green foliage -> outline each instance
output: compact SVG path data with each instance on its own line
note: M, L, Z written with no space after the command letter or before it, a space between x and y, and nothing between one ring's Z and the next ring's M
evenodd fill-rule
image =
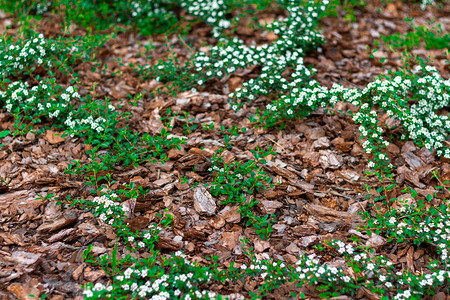
M3 130L5 131L1 131L0 134L0 139L7 137L10 133L11 135L11 131L9 130ZM4 146L1 142L0 144L0 148Z
M302 57L305 52L314 48L322 42L320 35L314 31L318 20L327 7L309 1L303 10L291 4L286 6L291 16L283 22L274 22L267 27L277 34L282 34L282 38L273 44L254 47L246 47L243 42L237 39L230 40L222 39L218 46L210 47L208 52L199 52L181 68L174 60L162 61L158 64L144 70L151 70L150 75L163 82L169 82L181 89L187 89L194 84L201 85L214 78L219 78L251 66L261 66L261 75L246 82L229 96L235 101L233 109L238 110L244 100L253 101L259 97L273 99L256 118L267 127L283 126L292 120L304 117L321 107L332 106L339 101L348 102L360 107L360 111L353 116L354 120L361 125L362 138L367 138L363 145L366 151L374 154L369 167L389 173L392 166L386 154L381 151L389 144L382 138L383 128L378 123L379 113L384 112L398 120L405 130L405 137L409 136L420 146L424 146L430 150L436 150L439 155L450 156L449 150L442 142L449 132L438 124L446 124L448 117L439 115L435 112L448 104L448 82L429 66L419 61L420 68L415 71L407 70L402 73L395 74L383 81L379 80L372 83L362 90L344 88L336 84L331 90L323 87L311 78L313 71L303 65ZM281 76L288 66L293 67L293 72L288 76ZM420 99L417 104L410 105L411 101L405 99Z
M89 38L65 39L61 37L55 40L45 39L43 35L33 31L25 31L21 36L17 37L4 36L0 45L0 66L4 66L0 73L2 79L0 95L0 102L15 118L15 124L16 134L26 132L31 129L33 125L48 120L54 120L55 124L61 126L66 125L70 130L69 134L75 134L82 135L88 128L98 133L112 126L118 116L111 107L90 98L85 99L81 98L76 88L70 85L64 87L57 82L56 75L63 74L72 75L71 65L92 59L95 54L95 49L104 43L104 38L93 37ZM75 78L71 82L76 83Z
M432 49L448 49L450 44L450 34L443 31L441 23L431 28L428 26L420 26L412 27L412 31L405 34L397 33L388 36L384 36L380 39L389 47L409 50L418 48L423 44L427 50Z
M169 134L165 128L162 129L160 135L153 136L147 133L142 134L130 130L125 127L116 130L107 135L100 137L100 140L95 140L95 136L88 136L86 142L96 146L90 152L92 155L92 162L86 165L81 165L78 161L74 161L69 167L66 172L70 174L75 174L79 176L83 176L89 173L97 173L101 171L113 170L117 166L125 167L136 166L150 162L151 163L158 161L164 162L167 158L166 154L168 150L175 148L179 148L184 141L178 138L169 138ZM109 147L109 151L97 154L98 150Z
M68 25L72 21L86 28L91 28L97 30L103 30L112 28L117 24L128 26L130 25L144 35L148 35L156 33L163 33L167 31L176 24L177 20L176 16L171 10L174 4L170 1L159 0L155 1L136 0L132 1L125 0L113 1L102 0L98 1L89 0L75 1L59 0L64 8L66 20L65 21Z
M268 238L272 230L272 224L275 219L275 215L265 215L262 217L256 215L253 209L258 203L254 198L256 194L267 187L272 182L272 178L263 170L263 166L266 162L264 158L273 153L271 150L265 152L258 149L252 152L256 160L250 159L244 162L240 161L236 161L225 163L223 153L227 148L230 137L225 135L226 146L216 151L215 155L211 159L211 166L209 170L211 173L212 181L209 185L211 194L222 199L220 204L238 204L242 217L247 218L246 225L252 225L261 238Z
M290 89L289 93L281 96L268 104L259 119L266 127L283 125L290 121L307 116L310 112L315 111L320 107L334 106L339 101L348 102L358 107L359 111L353 114L353 119L360 127L361 139L365 139L362 145L365 151L373 154L369 167L389 173L392 168L388 156L381 150L389 145L389 142L385 141L382 134L386 129L378 120L381 113L386 113L388 117L392 117L403 127L404 131L402 138L410 138L419 146L424 146L431 151L435 150L439 156L450 157L450 150L443 142L446 138L450 124L449 116L438 114L438 110L448 106L450 99L448 92L450 85L450 81L443 79L434 67L426 65L424 61L419 60L414 70L409 69L397 72L368 84L365 89L345 88L337 83L330 89L320 85L316 80L309 80L306 85L304 81L293 81L286 84Z
M248 194L252 195L265 188L264 183L270 183L271 179L264 171L262 166L267 162L263 158L272 153L271 151L261 154L257 151L253 151L256 160L249 160L245 162L238 161L234 161L230 163L224 163L222 154L224 149L216 150L216 153L211 160L212 165L210 170L214 179L210 190L212 194L216 196L225 195L226 199L221 203L226 204L235 202L239 202L240 198L244 198L240 195Z
M303 63L303 57L307 51L315 49L325 41L317 31L318 20L323 16L328 1L319 2L309 1L305 4L299 0L284 3L284 8L289 12L289 17L282 21L276 21L266 25L266 30L271 31L280 37L275 43L258 46L247 46L244 41L237 38L221 37L217 46L209 47L207 52L202 51L195 53L191 59L181 66L177 62L177 58L170 54L166 60L160 60L155 66L141 66L139 72L146 78L152 78L165 83L170 83L174 88L185 90L201 86L211 80L218 79L249 67L256 66L261 67L261 75L257 78L244 83L243 88L229 96L239 99L249 98L251 100L258 96L285 92L287 88L287 80L281 75L287 68L293 68L294 72L291 77L301 80L310 76L311 72ZM217 28L213 27L213 32Z
M340 9L345 13L345 15L344 19L353 22L357 21L356 20L355 9L358 9L362 7L366 6L366 1L360 0L331 0L330 4L326 12L327 15L335 17L338 17L338 13Z
M292 282L299 286L310 285L316 287L324 298L346 295L354 296L359 289L364 289L384 299L394 296L398 299L420 299L449 284L448 262L450 210L446 202L438 207L430 207L431 196L418 200L417 205L366 216L368 225L362 229L385 237L389 242L433 245L439 257L420 274L400 273L393 263L362 246L356 237L351 245L336 240L316 247L317 252L342 258L342 267L334 267L317 255L302 255L295 266L286 266L282 261L275 261L266 254L255 254L252 249L245 253L250 264L231 263L230 268L218 269L217 258L213 257L210 264L201 265L191 262L180 251L166 256L155 249L163 229L172 224L172 215L165 210L146 228L133 232L127 220L135 199L150 192L133 184L120 184L114 174L116 169L165 160L167 151L185 142L169 134L170 128L162 128L160 133L155 135L133 131L127 122L131 116L119 105L114 106L108 98L100 99L95 95L95 85L90 93L80 95L74 65L95 59L96 51L111 36L102 36L45 38L40 34L22 27L18 37L3 36L0 46L1 81L0 104L15 120L15 132L8 130L0 131L0 138L38 128L45 130L40 124L49 124L64 131L64 135L81 137L89 147L90 162L85 165L75 160L65 172L83 177L93 195L85 199L69 198L63 203L90 211L99 222L114 229L116 236L111 243L112 251L99 257L89 247L84 254L86 261L103 269L112 279L107 285L88 283L85 288L85 297L91 299L157 298L162 299L209 299L217 296L207 288L215 283L258 282L259 286L248 293L254 299L262 298L285 283ZM317 28L320 18L328 13L327 1L278 1L278 5L286 10L287 18L267 25L264 29L278 35L279 39L271 44L252 46L232 36L234 24L244 15L272 5L273 1L191 1L124 1L93 0L13 1L0 0L3 9L18 14L23 20L31 20L31 15L62 14L65 26L75 23L93 30L110 30L117 25L132 27L143 35L170 31L178 21L180 8L212 27L211 35L217 39L217 45L196 53L183 65L174 54L154 66L135 66L143 76L173 85L173 89L187 90L252 67L261 69L258 77L247 81L230 96L235 110L259 98L269 103L253 117L266 127L283 126L322 107L332 106L339 101L351 103L361 108L353 117L360 126L364 149L373 155L370 166L381 172L390 168L390 162L383 150L387 145L382 136L384 125L379 122L382 112L397 120L408 138L440 155L449 156L445 143L450 125L448 117L437 112L449 104L449 81L442 78L435 69L418 61L418 68L389 75L370 84L364 90L348 89L336 85L330 90L310 79L315 70L303 64L304 53L317 49L324 41ZM231 137L225 134L225 146L217 151L211 160L209 191L225 205L238 205L246 226L252 226L261 238L270 238L275 215L261 214L257 209L259 193L271 184L272 179L264 170L265 158L273 152L257 149L246 160L227 161L226 153L231 147ZM441 47L448 42L448 35L435 34L420 27L418 35L428 47ZM185 135L197 130L214 131L214 123L199 125L186 113L180 117ZM360 0L332 1L330 8L340 5L353 18L353 7L363 5ZM406 48L415 43L417 37L405 37ZM386 195L380 195L375 201L387 203ZM379 189L379 193L394 188L392 184ZM62 74L69 78L69 83L60 80ZM138 94L131 102L137 102L142 98Z
M245 13L250 13L254 6L256 10L265 8L272 4L273 0L256 1L252 0L241 1L231 0L221 0L211 4L207 1L189 0L117 0L113 1L107 0L82 0L78 1L66 0L51 0L47 1L37 0L20 0L14 1L0 0L0 6L8 12L14 13L20 18L24 20L31 16L39 18L46 12L51 12L63 16L64 27L69 27L73 22L92 31L113 30L117 27L130 27L141 34L146 35L179 31L181 29L178 25L181 18L178 11L183 8L190 14L205 22L213 27L213 35L218 36L232 24L225 16L233 10L248 8Z
M438 253L441 257L441 263L447 266L450 262L448 255L450 248L450 206L446 202L436 207L431 206L429 202L433 199L432 195L427 195L426 199L403 200L391 199L399 203L395 208L389 207L386 212L382 213L378 212L375 216L369 216L366 212L365 217L368 223L365 229L378 235L382 234L391 240L395 240L399 243L410 243L418 245L427 243L436 247ZM418 193L411 192L414 198Z
M0 0L0 7L7 12L14 13L22 17L28 15L35 15L39 16L48 11L52 7L52 2L47 0L20 0L14 1L4 0Z
M7 11L15 14L22 18L26 18L31 15L40 17L44 13L50 11L64 16L63 22L67 28L73 22L89 29L97 31L114 29L117 25L126 26L131 26L142 34L147 35L166 32L174 26L178 20L175 15L171 10L175 4L175 1L155 0L157 1L137 0L130 1L126 0L111 1L107 0L82 0L78 1L64 0L39 1L27 0L19 0L15 1L1 0L0 5Z

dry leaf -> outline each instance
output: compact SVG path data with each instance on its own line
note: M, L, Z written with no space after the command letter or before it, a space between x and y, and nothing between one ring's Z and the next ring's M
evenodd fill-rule
M45 139L51 144L57 144L61 143L65 141L65 138L61 137L62 133L63 132L56 132L51 130L47 130L45 135Z

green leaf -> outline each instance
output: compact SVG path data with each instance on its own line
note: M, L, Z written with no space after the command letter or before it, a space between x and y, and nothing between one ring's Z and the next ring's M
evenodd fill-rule
M0 133L0 138L3 138L9 135L10 133L11 135L11 131L10 130L6 130L1 132Z

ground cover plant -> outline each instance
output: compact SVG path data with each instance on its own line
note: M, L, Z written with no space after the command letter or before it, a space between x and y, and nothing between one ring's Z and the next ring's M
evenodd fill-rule
M405 16L422 14L421 23L445 17L449 5L427 1L386 3L350 1L102 1L54 1L0 1L2 13L0 112L0 205L2 213L0 294L4 297L54 299L75 298L98 299L278 299L345 298L404 299L445 298L449 293L449 179L449 59L445 50L445 34L438 37L420 26L420 43L406 35L400 46L423 57L393 52L373 37L394 36L397 28L406 28Z
M394 48L401 48L412 49L419 46L421 43L425 43L426 49L448 49L448 45L450 40L450 34L443 32L441 24L430 28L423 25L421 26L413 26L412 31L405 34L401 34L397 33L389 36L382 37L383 42L390 46Z

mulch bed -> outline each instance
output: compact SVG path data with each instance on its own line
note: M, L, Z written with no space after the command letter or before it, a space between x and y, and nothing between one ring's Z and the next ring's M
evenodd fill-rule
M349 105L339 105L332 111L318 111L305 119L292 122L284 129L252 129L248 118L259 104L249 105L246 111L233 112L225 97L253 73L235 75L205 86L203 90L180 93L177 97L160 95L152 98L147 92L159 86L154 80L142 81L127 63L145 63L145 58L138 56L148 39L127 31L109 41L100 52L99 60L109 66L104 73L98 67L94 73L89 63L79 65L73 70L79 73L82 85L81 94L89 93L93 82L99 83L95 89L98 98L110 97L115 104L121 103L132 112L131 128L143 132L158 133L163 124L159 119L169 107L173 111L187 111L199 129L189 134L183 131L184 120L176 117L171 134L188 138L180 150L170 150L167 163L146 163L135 168L117 169L113 177L122 184L133 182L151 191L146 197L137 199L134 215L128 220L133 229L144 228L167 208L174 217L174 226L163 231L158 246L165 254L182 249L192 261L206 262L205 257L215 254L219 256L221 265L245 261L240 239L246 237L257 253L265 252L273 257L293 264L304 251L315 251L312 247L322 240L332 238L347 240L363 222L356 212L370 208L371 200L367 200L365 186L377 187L380 183L376 177L365 175L368 157L362 148L357 127L349 116L337 112L354 109ZM71 208L63 211L54 198L64 199L68 195L75 197L92 197L84 179L63 172L74 159L88 163L87 147L81 139L56 138L52 131L40 135L30 134L4 139L5 147L0 150L0 176L8 182L0 184L0 298L32 299L27 295L49 294L49 299L82 299L82 285L88 282L107 282L108 278L103 271L85 263L82 254L93 243L93 254L100 255L111 251L115 234L109 227L103 225L90 213ZM388 70L398 70L402 65L401 57L382 46L376 47L373 42L381 35L407 31L409 27L404 18L414 16L416 24L425 24L433 18L449 31L450 27L449 6L441 10L431 7L422 12L418 6L397 2L383 6L377 1L369 1L367 7L355 9L356 23L345 21L342 14L337 18L327 17L320 22L327 41L320 52L309 53L304 60L318 69L316 79L322 84L330 87L334 82L353 87L362 87ZM275 212L278 220L268 241L261 240L252 228L246 227L235 206L219 205L217 214L211 217L204 216L194 208L192 182L204 184L210 180L205 174L210 165L210 158L222 140L217 132L201 131L201 124L212 121L217 126L248 128L247 132L237 137L228 155L233 158L244 159L254 148L272 146L277 155L269 157L265 170L280 184L256 195L262 213ZM437 170L441 180L450 180L450 162L432 155L409 142L394 140L387 151L397 168L394 177L398 186L389 196L398 197L407 185L416 189L422 197L435 191L436 181L430 172ZM426 265L432 252L423 247L400 244L393 248L382 247L377 251L410 271L418 271ZM423 57L433 56L433 63L445 79L450 75L449 58L444 51L417 49L412 52ZM247 296L255 287L250 285L229 284L225 286L213 285L212 289L224 295L237 293ZM209 40L202 24L195 26L187 38L195 46ZM158 36L153 42L154 48L150 53L155 61L168 54L166 42ZM237 33L250 41L260 42L271 38L244 26ZM48 16L41 20L39 30L48 35L55 34L61 29ZM190 55L186 45L176 35L168 40L179 57ZM0 110L0 131L11 127L13 120L4 110ZM135 106L119 101L144 91L144 98ZM277 299L289 298L292 287L286 285L270 297ZM14 19L4 14L1 19L2 28ZM368 49L380 48L371 59ZM190 185L181 180L186 176L192 180ZM276 16L274 12L265 14L267 18ZM383 64L378 61L381 57L387 58ZM49 194L57 194L49 199L45 196Z

